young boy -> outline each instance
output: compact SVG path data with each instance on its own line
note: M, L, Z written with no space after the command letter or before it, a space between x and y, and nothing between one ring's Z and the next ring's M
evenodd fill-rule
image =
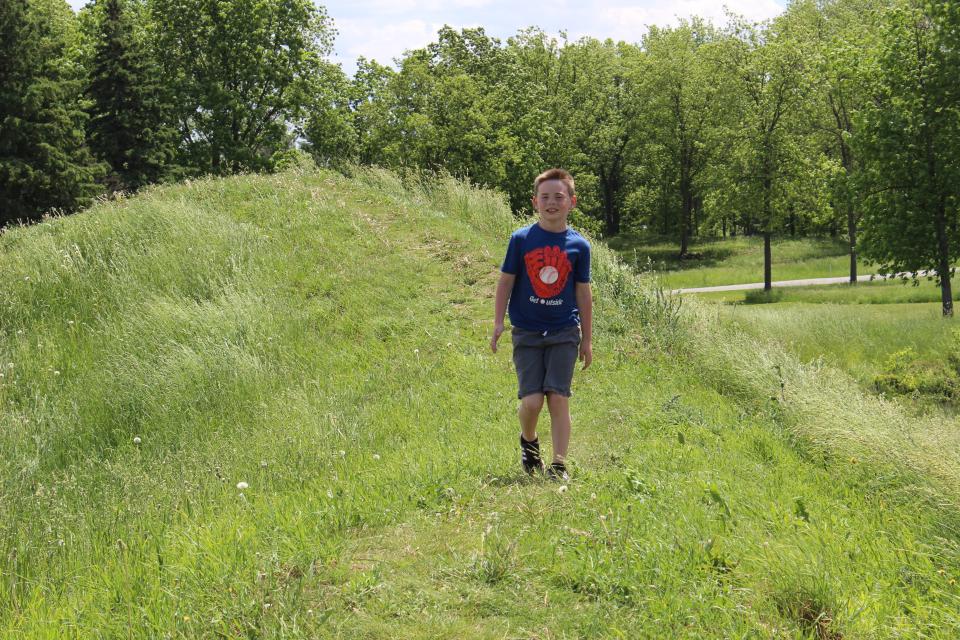
M518 413L522 432L520 439L522 465L527 474L545 470L540 455L536 426L545 398L550 413L554 460L546 472L549 477L564 481L569 479L565 465L571 427L569 405L572 378L578 355L585 370L592 362L592 294L590 284L590 245L580 234L567 226L567 218L577 202L572 175L561 169L551 169L536 177L532 202L539 218L538 222L515 231L511 236L496 292L494 326L490 347L495 354L504 326L504 316L508 306L512 328L513 358L518 377L520 406Z

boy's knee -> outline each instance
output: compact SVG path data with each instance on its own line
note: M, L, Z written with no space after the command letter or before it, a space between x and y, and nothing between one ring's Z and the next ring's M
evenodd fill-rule
M542 409L544 402L544 394L540 393L535 393L524 396L521 400L521 407L527 411L539 411Z
M569 404L569 398L558 393L550 393L546 395L546 401L549 409L553 410L566 408Z

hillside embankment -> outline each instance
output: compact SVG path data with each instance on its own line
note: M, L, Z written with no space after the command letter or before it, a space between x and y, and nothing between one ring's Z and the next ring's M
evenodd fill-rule
M0 634L6 637L519 638L606 637L691 638L955 638L960 630L959 471L957 428L936 419L910 417L898 404L860 392L848 376L822 365L805 365L773 343L723 325L710 305L677 300L627 269L600 242L594 247L595 363L575 377L570 485L525 478L518 463L515 385L508 349L488 352L493 287L513 219L501 196L448 179L406 179L379 170L356 170L352 177L311 169L166 186L0 235L0 353L3 369L0 384Z

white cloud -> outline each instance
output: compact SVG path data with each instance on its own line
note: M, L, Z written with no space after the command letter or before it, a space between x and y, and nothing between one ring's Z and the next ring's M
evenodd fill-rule
M603 33L603 37L608 37L629 42L638 42L646 32L650 25L665 26L677 24L680 18L689 18L697 16L711 20L714 24L721 25L727 22L727 8L734 13L755 20L764 20L774 17L783 11L783 7L773 0L734 0L721 4L708 0L676 0L670 3L661 3L646 7L636 5L608 7L598 11L597 31Z
M436 39L436 34L444 23L435 23L417 19L383 23L373 19L345 19L336 21L338 35L336 48L339 60L345 64L354 62L357 57L362 56L373 59L382 64L391 64L394 58L400 58L404 51L423 47Z

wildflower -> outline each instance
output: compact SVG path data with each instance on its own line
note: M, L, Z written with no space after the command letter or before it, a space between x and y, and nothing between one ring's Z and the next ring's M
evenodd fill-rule
M597 499L597 494L592 492L590 497L592 501L593 500Z
M28 281L30 280L29 276L25 276L24 279L24 281Z
M268 464L266 460L261 460L260 463L261 468L265 468L269 465Z
M565 493L568 489L568 487L566 485L562 485L558 488L558 492L562 494L563 493Z
M239 490L244 490L248 488L249 486L247 482L242 481L237 483L236 488Z
M414 354L417 355L419 354L419 349L417 348L418 349L414 349Z
M59 376L61 372L58 370L54 370L53 373L55 376Z
M345 457L346 453L344 450L340 450L339 453L339 454L341 457Z
M14 363L10 362L7 365L7 367L11 369L14 368Z
M73 320L69 320L68 323L68 325L73 325L74 323L74 321Z
M375 453L374 455L373 453L373 459L376 460L380 460L380 455Z
M135 436L133 439L133 443L136 445L140 445L142 441L140 437L139 436Z

